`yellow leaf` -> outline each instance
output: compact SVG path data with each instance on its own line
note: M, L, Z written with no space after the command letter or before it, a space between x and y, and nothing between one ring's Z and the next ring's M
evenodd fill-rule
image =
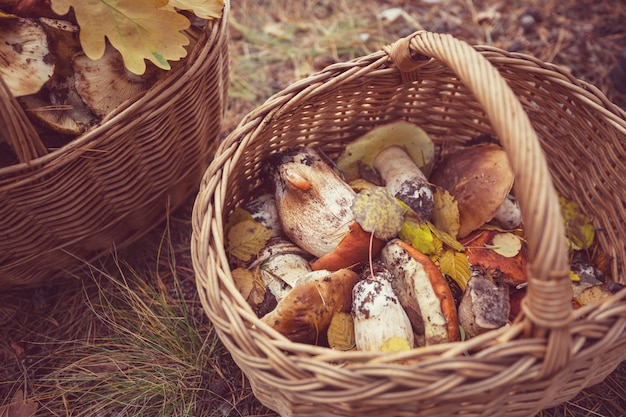
M327 331L327 336L329 345L332 349L344 351L350 350L355 347L354 322L351 313L337 312L333 314L333 315Z
M495 252L505 257L510 258L515 257L520 251L522 247L522 241L520 237L513 233L506 232L508 233L498 233L493 237L492 242L493 246L491 249Z
M235 268L231 273L236 287L249 304L253 306L259 306L263 301L266 288L261 278L254 275L250 270L243 268Z
M132 73L143 74L146 69L145 58L151 61L159 68L170 69L169 60L179 60L187 55L184 46L189 44L188 38L181 32L190 26L189 19L175 11L160 9L167 4L167 0L147 0L135 1L113 0L51 0L51 6L54 12L60 15L67 14L72 7L80 30L80 40L83 50L88 57L95 60L101 58L105 49L105 37L121 53L126 68Z
M191 10L197 17L209 20L212 19L221 17L224 5L224 0L169 0L168 5L163 9L172 10L175 8L182 10Z
M386 187L377 186L371 188L365 189L358 193L352 205L352 210L355 216L355 219L365 232L373 232L376 237L384 240L396 237L403 223L404 217L403 210L397 200Z
M456 238L449 234L445 232L440 230L433 224L429 222L426 222L434 235L444 244L450 248L456 251L460 252L464 251L464 246Z
M225 234L228 234L231 228L235 225L246 220L254 220L251 214L243 208L237 207L230 215L226 224L225 225Z
M433 235L432 231L426 223L420 223L410 220L405 220L399 232L399 238L410 243L414 248L427 255L430 255L438 253L437 247L441 248L441 244L437 245L436 241L437 237Z
M228 232L227 247L227 251L237 258L245 262L249 261L252 257L257 255L271 237L272 231L259 223L252 220L246 220L233 226Z
M401 337L396 336L389 339L384 342L381 348L381 352L394 352L407 351L411 349L409 342L405 339Z
M456 239L460 226L460 217L458 203L454 197L446 190L437 187L433 195L434 201L434 206L432 222L440 230L448 234Z
M468 282L471 276L471 272L469 263L467 257L464 253L447 250L442 255L439 260L439 266L442 273L443 274L447 275L456 282L463 291L465 291Z
M569 201L563 197L559 197L564 223L566 236L574 249L587 249L591 247L595 238L595 229L591 222L590 218L585 215L578 204L573 201Z

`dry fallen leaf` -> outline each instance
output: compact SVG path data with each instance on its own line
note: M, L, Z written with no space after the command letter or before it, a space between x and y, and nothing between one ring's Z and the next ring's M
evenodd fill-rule
M422 222L421 223L407 219L402 225L398 237L405 241L409 242L414 248L427 255L434 255L439 253L442 248L442 242L432 231L428 224Z
M464 253L454 251L449 249L444 252L439 259L439 266L442 274L447 275L456 282L463 291L465 291L468 282L471 276L470 266L467 258Z
M460 227L460 217L458 203L454 197L446 190L436 187L433 195L434 199L433 224L440 230L456 238Z
M522 247L522 239L517 235L513 233L497 233L492 240L492 245L491 249L497 253L508 258L511 258L517 255L520 251Z
M157 67L170 70L169 60L178 60L186 56L187 52L184 46L189 45L189 39L181 32L190 26L189 19L175 11L160 9L168 4L168 0L149 0L135 1L111 0L51 0L51 6L54 12L63 16L73 8L80 31L80 42L84 52L90 58L95 60L101 58L104 53L106 44L105 37L122 54L125 66L131 73L142 74L146 71L145 59L152 61Z
M564 223L566 236L572 246L573 249L587 249L592 246L595 238L595 229L591 222L590 218L583 213L580 207L576 202L567 200L563 197L559 197Z
M250 270L243 268L235 268L231 273L236 287L249 304L253 306L258 306L263 302L266 288L261 278L252 273Z
M246 220L233 226L229 231L227 237L227 251L236 258L246 262L253 258L252 257L257 255L271 237L272 231L259 223L252 220Z
M224 5L224 0L169 0L169 4L162 9L171 10L175 8L182 10L191 10L198 18L208 19L219 18L222 16L222 12Z
M411 349L411 345L410 345L409 341L401 337L396 336L389 339L385 341L381 347L381 352L394 352L407 351Z
M353 203L352 208L356 220L363 230L367 232L373 232L376 238L385 240L390 239L396 236L400 230L404 219L404 211L401 206L386 187L376 186L362 191L358 193Z
M0 407L0 416L4 417L6 414L6 417L30 417L34 416L38 409L38 402L31 400L26 400L23 390L18 390L14 395L10 404L4 407Z
M332 349L344 351L347 351L355 348L354 322L351 314L344 312L337 312L334 313L327 331L327 337L329 345Z

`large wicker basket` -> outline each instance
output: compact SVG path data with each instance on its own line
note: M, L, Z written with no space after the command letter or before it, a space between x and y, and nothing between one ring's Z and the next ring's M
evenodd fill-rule
M210 22L181 66L165 76L142 96L124 103L98 125L60 149L48 153L38 140L33 127L7 88L0 88L0 107L9 142L20 158L21 163L0 169L0 290L52 283L89 259L114 247L121 248L137 240L164 219L167 206L172 210L180 206L196 191L201 178L217 146L228 88L228 19L230 4L226 0L222 18Z
M192 252L198 289L206 312L232 356L250 380L254 393L262 403L284 416L532 416L540 410L567 401L585 387L602 381L626 356L626 289L602 302L572 311L566 245L556 190L581 205L597 226L600 248L613 257L613 277L626 284L625 251L626 226L624 204L626 185L626 114L610 102L595 87L577 80L557 67L529 57L486 46L471 46L448 35L418 32L380 52L329 67L281 91L245 117L221 145L205 176L194 206ZM529 247L528 290L521 319L511 326L466 341L420 348L401 353L344 352L292 342L262 323L235 288L224 248L224 220L233 209L257 195L264 180L260 175L265 160L272 154L300 143L317 146L333 157L350 141L376 126L399 119L411 121L425 129L438 146L450 152L480 134L497 135L505 147L516 176L514 190L521 203Z

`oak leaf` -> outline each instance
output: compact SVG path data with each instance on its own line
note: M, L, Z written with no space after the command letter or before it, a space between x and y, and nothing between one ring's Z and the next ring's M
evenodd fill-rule
M107 39L121 54L126 68L132 73L143 74L146 69L145 59L151 61L158 67L167 70L171 69L169 60L178 60L186 56L187 52L184 47L189 44L189 39L181 32L190 26L189 19L175 11L162 8L168 4L168 0L149 0L135 1L113 0L51 0L51 6L54 12L64 16L72 7L80 30L79 39L84 52L90 59L97 60L103 56Z
M221 18L224 5L224 0L169 0L168 5L163 9L172 10L175 8L182 10L191 10L197 17L209 20L210 19Z

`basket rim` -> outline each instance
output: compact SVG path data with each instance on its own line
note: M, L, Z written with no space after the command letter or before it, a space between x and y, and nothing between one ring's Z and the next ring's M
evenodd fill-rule
M122 119L128 118L135 109L159 95L163 91L185 81L185 76L180 76L191 71L196 65L202 65L203 59L214 51L218 46L216 41L206 42L210 39L221 37L227 37L228 23L230 8L230 0L224 0L224 6L221 17L208 21L197 44L189 51L180 66L171 70L148 89L125 101L107 115L98 123L60 147L42 156L29 161L14 164L0 168L0 180L26 172L32 172L45 167L54 162L67 163L80 157L75 151L82 150L89 151L88 145L96 138L104 134ZM74 155L68 158L63 157L67 155Z

